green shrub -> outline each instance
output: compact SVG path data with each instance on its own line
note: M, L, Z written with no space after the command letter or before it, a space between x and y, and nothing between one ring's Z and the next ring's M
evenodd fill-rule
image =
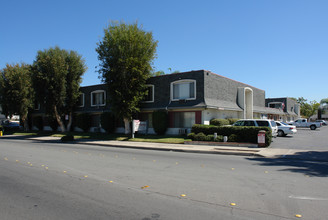
M220 126L229 125L229 121L226 119L213 119L211 120L210 121L210 125Z
M195 133L189 133L187 136L188 138L194 141L195 137Z
M195 141L205 141L206 139L206 135L205 134L201 132L201 133L196 134L195 137Z
M214 141L214 135L205 135L204 133L200 133L196 135L195 133L189 133L188 136L188 138L194 141L208 141L223 142L223 136L219 135L218 135L216 139Z
M227 120L229 121L229 125L231 125L238 121L240 119L234 118L228 118Z
M239 139L237 135L236 134L232 134L228 136L228 142L238 142Z
M61 139L62 142L73 141L74 141L74 136L72 135L65 135L67 136L63 136Z
M101 116L101 127L105 130L106 130L107 133L113 133L115 130L115 118L113 113L109 112L104 112Z
M266 132L266 146L270 145L272 140L272 136L271 129L267 127L263 127L243 126L223 126L203 125L195 124L192 128L192 133L194 133L197 137L198 133L202 133L206 136L207 135L212 135L216 132L218 136L228 136L228 141L237 142L242 142L257 143L257 138L259 130L265 130Z
M81 128L84 132L88 132L90 130L91 126L91 115L87 113L84 113L77 115L77 118L76 123L77 127Z
M33 125L37 127L39 131L42 131L43 129L43 120L42 116L35 116L37 117L33 117Z
M154 111L152 114L152 118L153 128L156 133L156 134L161 135L165 134L168 127L168 115L167 111L163 110L157 110L159 111Z

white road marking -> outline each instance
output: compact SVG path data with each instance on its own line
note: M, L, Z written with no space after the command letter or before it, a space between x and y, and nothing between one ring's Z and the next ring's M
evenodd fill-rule
M289 195L289 198L294 199L309 200L326 201L328 201L328 198L317 198L313 197L301 196L295 196L291 195L290 197Z

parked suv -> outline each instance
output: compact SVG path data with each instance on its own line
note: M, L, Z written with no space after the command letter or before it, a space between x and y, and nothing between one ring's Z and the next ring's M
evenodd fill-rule
M275 121L266 119L241 119L243 120L239 120L232 125L235 126L247 126L266 127L270 127L272 131L272 135L273 137L277 137L277 135L278 129L276 124Z

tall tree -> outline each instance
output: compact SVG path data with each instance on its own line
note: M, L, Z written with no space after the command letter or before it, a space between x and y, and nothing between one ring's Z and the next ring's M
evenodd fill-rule
M77 102L80 94L79 88L82 76L86 70L85 62L80 55L73 51L63 50L57 47L42 51L39 51L33 66L33 80L35 89L38 95L38 99L40 103L44 103L46 112L49 115L54 115L63 133L66 129L62 118L65 115L69 115L68 129L72 122L72 114L74 106Z
M2 106L2 110L5 115L10 117L15 114L20 115L20 118L24 125L24 129L28 130L27 116L29 108L32 108L34 101L34 93L32 85L31 74L31 66L23 63L19 64L11 65L7 64L5 68L1 70L0 85L0 102Z
M151 76L152 70L152 62L156 56L157 41L154 40L151 32L144 31L137 23L131 24L112 22L108 27L104 29L104 37L98 44L96 49L100 63L98 72L99 72L101 79L109 85L109 101L111 105L111 109L116 116L124 119L125 127L125 133L130 133L129 123L131 120L133 114L139 111L138 104L144 97L146 93L146 80Z
M308 118L309 118L317 112L319 108L320 104L321 103L317 103L314 99L314 101L310 101L310 103L307 102L307 99L303 98L304 97L299 97L297 100L297 101L300 105L300 112L303 117Z

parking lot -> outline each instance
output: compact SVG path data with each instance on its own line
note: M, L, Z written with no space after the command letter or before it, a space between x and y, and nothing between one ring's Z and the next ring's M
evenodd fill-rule
M297 128L297 133L293 135L289 135L285 137L281 137L273 138L273 141L270 147L274 148L289 149L310 150L328 150L328 126L324 126L320 128L315 130L311 130L308 128Z

